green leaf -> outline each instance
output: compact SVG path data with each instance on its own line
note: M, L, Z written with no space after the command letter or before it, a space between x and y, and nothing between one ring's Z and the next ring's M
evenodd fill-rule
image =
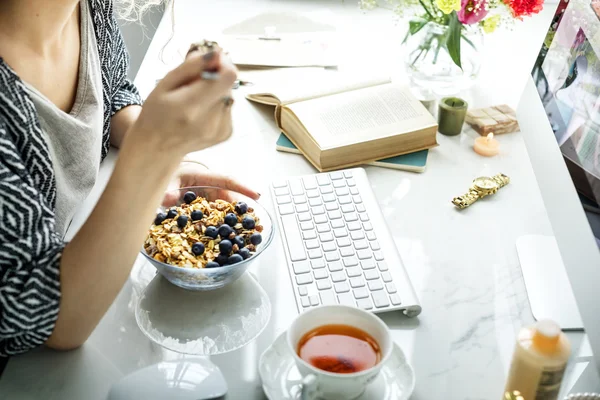
M409 31L411 35L413 35L420 31L424 26L428 24L429 21L425 20L413 20L409 21Z
M473 42L469 39L468 39L466 35L462 34L462 39L473 48L476 49L476 47Z
M458 67L462 69L461 62L461 48L460 50L462 24L459 22L458 17L454 10L450 15L448 29L448 35L446 45L450 56L454 62Z

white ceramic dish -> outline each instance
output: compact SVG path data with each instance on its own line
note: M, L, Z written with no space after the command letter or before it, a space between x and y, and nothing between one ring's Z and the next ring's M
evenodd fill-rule
M293 357L286 343L286 335L284 331L275 341L261 356L259 364L259 371L266 396L271 400L296 400L301 398L301 376L297 368ZM403 352L398 346L394 344L394 349L389 360L383 367L377 378L369 385L364 393L356 400L407 400L414 390L415 380L414 371L407 361Z

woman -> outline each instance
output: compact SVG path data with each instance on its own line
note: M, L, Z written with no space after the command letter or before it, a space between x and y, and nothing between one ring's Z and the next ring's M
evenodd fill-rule
M257 199L258 194L191 163L180 164L185 154L205 148L227 139L231 133L230 89L236 77L236 68L222 61L219 53L192 53L185 62L166 76L147 99L142 110L139 93L126 78L128 58L117 24L112 14L113 0L2 0L0 8L0 357L24 352L43 343L55 349L73 349L84 343L115 298L128 277L156 207L173 176L181 186L216 185L239 191ZM100 163L111 144L121 149L110 181L88 220L69 243L62 242L74 211L94 185ZM200 78L202 70L219 71L218 79L211 82Z

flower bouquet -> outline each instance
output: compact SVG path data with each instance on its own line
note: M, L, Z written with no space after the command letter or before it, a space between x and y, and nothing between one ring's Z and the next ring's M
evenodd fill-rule
M483 42L483 34L493 33L500 25L507 25L537 13L542 10L543 0L385 0L399 17L409 17L408 31L403 43L406 55L404 62L411 79L419 86L429 87L435 90L441 87L463 88L470 85L478 75L480 67L479 50ZM362 9L369 9L377 6L377 0L358 0Z

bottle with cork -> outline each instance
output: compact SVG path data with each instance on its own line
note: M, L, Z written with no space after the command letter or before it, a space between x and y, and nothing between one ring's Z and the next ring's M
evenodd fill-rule
M522 328L518 335L506 386L502 400L557 400L562 380L571 351L570 343L556 322L548 320L540 320L535 324Z

